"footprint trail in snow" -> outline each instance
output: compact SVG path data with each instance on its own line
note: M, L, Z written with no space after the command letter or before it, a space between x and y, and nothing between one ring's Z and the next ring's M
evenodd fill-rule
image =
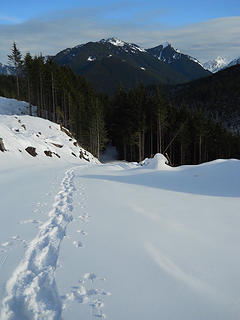
M13 273L6 286L6 296L2 303L1 319L5 320L9 319L14 320L20 319L29 320L61 319L62 307L62 303L57 288L55 278L55 271L59 254L60 245L66 233L67 224L73 220L71 213L73 209L72 205L74 188L73 180L75 175L73 169L70 169L65 172L65 176L61 184L61 188L55 198L55 202L52 209L49 213L49 218L45 223L40 226L40 230L36 238L31 241L23 259Z

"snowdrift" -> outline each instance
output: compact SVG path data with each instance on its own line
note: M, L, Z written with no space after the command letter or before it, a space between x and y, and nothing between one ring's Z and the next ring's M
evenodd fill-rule
M158 153L152 158L147 158L140 163L143 166L149 169L160 170L169 170L170 168L168 165L168 161L166 157L163 155L159 153Z

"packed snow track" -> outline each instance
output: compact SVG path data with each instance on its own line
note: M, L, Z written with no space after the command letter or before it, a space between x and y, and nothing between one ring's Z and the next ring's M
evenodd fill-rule
M40 227L40 231L36 238L30 244L27 250L24 258L19 265L8 282L6 287L7 295L3 302L3 306L1 315L1 319L13 319L17 320L22 319L26 320L53 319L61 319L62 304L57 289L55 279L55 274L61 241L65 237L67 224L72 221L72 200L74 188L73 179L74 181L74 170L70 169L66 171L65 176L61 184L61 189L56 195L52 210L49 213L49 220Z

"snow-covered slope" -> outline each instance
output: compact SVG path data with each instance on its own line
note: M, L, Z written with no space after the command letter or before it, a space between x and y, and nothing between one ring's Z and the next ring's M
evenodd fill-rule
M240 64L240 57L239 57L235 59L230 62L226 67L230 67L235 65Z
M15 99L11 99L3 97L0 97L0 115L25 115L29 114L29 105L27 102L23 101L19 101ZM34 106L32 106L32 111L33 115L36 115L36 107Z
M9 165L10 161L14 166L17 160L20 165L26 162L41 162L45 163L57 161L57 162L61 161L73 163L87 162L99 162L91 154L79 146L76 140L67 129L63 128L59 125L48 120L32 116L22 115L28 113L28 104L25 102L0 97L0 162ZM36 113L36 108L33 107L33 112Z
M225 67L226 67L228 63L226 59L226 58L219 56L216 59L210 60L202 65L207 70L208 70L213 73L215 73L219 71Z
M207 70L211 71L211 72L215 73L221 70L235 65L240 64L240 57L237 58L232 60L233 61L228 62L227 59L219 56L219 57L215 58L217 59L211 60L203 64L203 67Z

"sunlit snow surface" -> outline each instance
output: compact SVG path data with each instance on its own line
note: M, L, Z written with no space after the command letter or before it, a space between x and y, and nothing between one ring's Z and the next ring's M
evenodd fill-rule
M66 157L64 162L57 159L45 161L43 157L29 161L27 157L15 158L13 153L11 165L5 160L6 153L0 152L0 192L1 196L0 225L0 280L1 320L10 319L26 320L39 319L83 319L144 320L148 319L191 320L215 319L222 320L237 320L240 316L239 294L240 290L240 279L239 274L240 258L239 254L240 160L219 160L196 166L168 167L163 155L156 155L154 159L146 159L142 164L122 162L100 164L84 161L77 163Z
M226 58L219 56L216 59L210 60L202 65L207 70L211 71L213 73L220 71L222 69L227 66L228 63Z

